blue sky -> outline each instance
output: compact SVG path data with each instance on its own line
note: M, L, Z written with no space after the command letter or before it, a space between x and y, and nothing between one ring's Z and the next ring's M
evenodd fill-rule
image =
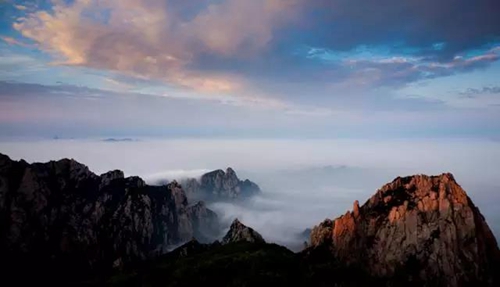
M20 1L2 0L0 7L0 137L129 137L152 136L168 137L321 138L351 137L372 138L457 137L500 138L500 4L497 0L383 1L349 0L216 0L212 1L126 0Z

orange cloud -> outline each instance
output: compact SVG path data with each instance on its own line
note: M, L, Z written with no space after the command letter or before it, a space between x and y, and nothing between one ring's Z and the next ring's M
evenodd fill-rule
M222 4L212 4L203 12L197 15L186 27L186 33L191 35L207 50L228 56L248 52L250 53L264 48L273 37L273 28L278 26L292 15L293 5L296 1L284 0L267 0L269 1L257 0L250 1L244 0L232 0L227 1Z
M275 27L280 25L290 17L292 1L282 0L256 0L252 1L240 0L229 0L210 5L191 20L185 20L170 9L167 1L137 0L76 0L70 4L56 0L51 12L43 11L28 13L13 24L14 28L27 38L34 40L40 48L53 54L58 64L77 65L106 70L111 70L142 78L155 79L209 93L218 92L233 92L244 84L239 77L200 71L194 68L198 57L204 54L213 54L229 57L236 57L263 49L272 38Z

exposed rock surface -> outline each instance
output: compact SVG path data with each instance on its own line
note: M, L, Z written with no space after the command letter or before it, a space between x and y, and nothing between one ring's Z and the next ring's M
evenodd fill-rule
M193 236L197 239L202 242L208 242L213 241L213 239L219 236L220 228L218 218L216 213L206 207L205 203L202 200L194 205L188 207L187 212L189 216L192 227Z
M227 168L225 172L222 170L216 170L202 175L200 180L194 179L189 179L182 182L182 183L187 195L191 198L195 198L207 200L231 200L251 196L260 192L260 189L258 185L247 179L242 181L237 176L235 172L232 168Z
M323 222L313 228L310 233L310 243L312 246L316 246L324 244L328 244L332 242L333 226L333 221L329 219L325 219Z
M218 233L218 222L216 214L208 209L201 203L189 207L185 194L177 181L164 186L149 186L139 177L124 177L123 172L116 170L99 176L93 173L84 165L72 160L66 159L44 163L29 164L24 161L13 161L0 153L0 252L3 260L17 261L23 265L31 262L48 263L75 269L106 268L113 265L117 266L136 260L151 258L165 252L169 246L189 240L194 236L209 238Z
M497 243L484 218L465 192L456 182L451 174L444 174L437 176L417 175L403 178L399 177L383 187L361 207L355 202L352 211L332 221L326 220L311 231L311 248L328 247L339 261L349 266L355 266L367 271L370 275L381 278L390 278L427 286L498 286L499 262L500 257Z
M222 240L222 244L226 244L236 242L242 242L261 243L265 243L265 241L260 234L251 228L244 225L236 218L232 223L229 230Z

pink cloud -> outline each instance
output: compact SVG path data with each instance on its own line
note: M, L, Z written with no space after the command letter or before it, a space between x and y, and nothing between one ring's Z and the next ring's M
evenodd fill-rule
M236 75L229 75L197 70L192 67L199 56L207 53L230 57L239 57L243 54L251 54L266 47L273 37L274 29L290 19L293 10L291 4L295 1L279 0L263 1L229 0L210 5L189 21L170 11L168 3L162 1L140 0L77 0L70 4L56 1L51 11L40 11L29 13L15 22L13 26L25 37L35 41L41 49L53 54L58 64L83 66L100 69L116 71L141 78L154 79L208 93L217 92L234 92L243 86L245 82ZM108 14L105 20L101 15Z
M14 38L5 36L0 36L0 39L7 43L7 44L11 45L15 45L19 46L28 47L29 45L18 40Z

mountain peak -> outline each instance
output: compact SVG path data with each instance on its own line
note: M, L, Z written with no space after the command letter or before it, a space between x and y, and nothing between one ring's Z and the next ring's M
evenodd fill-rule
M232 223L230 227L230 230L237 230L245 228L246 228L248 227L244 225L244 224L240 222L238 218L236 218Z
M378 207L382 210L388 212L390 208L404 205L411 210L417 208L423 212L435 210L439 207L446 209L452 203L468 206L471 202L466 193L456 181L451 173L445 173L435 176L421 175L423 174L403 177L398 177L378 190L378 192L367 202L367 208L373 208Z
M232 223L229 230L222 240L222 243L225 244L236 242L241 242L243 241L257 243L265 243L265 241L260 234L251 228L246 226L242 223L236 218Z
M260 192L259 186L247 179L243 181L239 179L235 171L230 166L224 171L221 169L216 170L203 174L200 180L192 179L184 181L185 190L188 195L197 199L211 200L216 199L234 199L251 196Z
M418 175L397 178L381 188L362 206L354 202L352 211L332 221L328 220L315 227L311 233L311 244L315 247L328 245L337 259L349 265L361 266L370 274L377 277L394 277L399 272L407 276L429 282L436 280L438 286L464 286L463 282L490 282L495 279L500 261L500 252L496 241L482 215L450 173L445 173L436 176Z
M8 158L10 157L2 153L0 153L0 163L7 162L11 160L12 159Z
M230 167L227 167L225 174L226 172L226 176L231 175L237 176L236 175L235 171Z

